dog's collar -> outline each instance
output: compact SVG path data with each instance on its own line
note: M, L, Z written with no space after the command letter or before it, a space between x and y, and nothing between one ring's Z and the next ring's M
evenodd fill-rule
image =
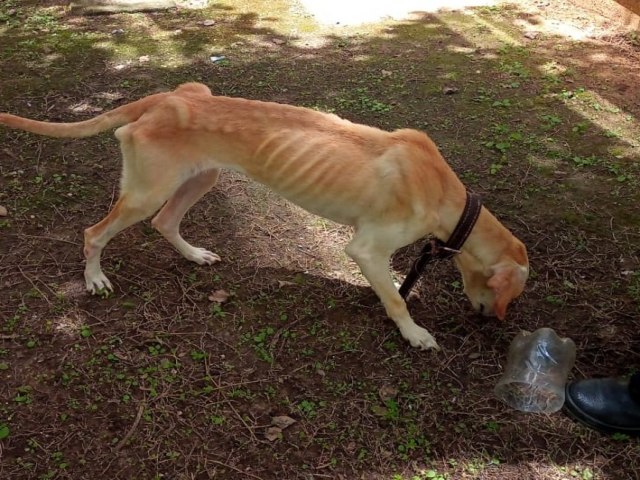
M434 260L447 259L459 253L474 227L481 211L482 203L480 196L473 193L467 192L465 206L461 216L449 239L445 242L440 239L434 238L430 239L424 246L419 257L414 262L409 272L399 290L400 295L406 299L406 298L429 262Z

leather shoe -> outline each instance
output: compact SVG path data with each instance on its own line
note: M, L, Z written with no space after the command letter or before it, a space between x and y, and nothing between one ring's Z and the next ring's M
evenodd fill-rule
M569 383L565 388L566 397L564 406L565 412L579 422L602 433L618 433L633 436L640 436L640 374L635 374L630 379L612 378L586 379Z

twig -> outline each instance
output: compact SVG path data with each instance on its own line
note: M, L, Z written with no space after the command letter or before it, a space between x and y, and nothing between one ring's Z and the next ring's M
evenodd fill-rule
M20 238L27 238L41 240L46 240L60 242L70 244L76 246L80 245L76 242L52 237L44 236L32 235L18 234L8 233L5 235Z
M115 451L119 451L128 441L137 427L141 419L143 413L146 406L146 401L142 401L139 406L136 417L133 424L124 437L117 445L115 448Z
M212 463L217 464L226 468L228 468L237 472L245 476L260 480L263 480L262 477L252 474L246 471L244 471L238 468L220 461L218 460L211 460Z
M205 359L205 372L208 378L216 385L217 389L222 397L224 402L231 408L236 416L241 422L245 427L253 441L258 442L259 441L252 429L247 423L242 416L237 410L233 404L228 398L218 382L215 381L210 373L209 364Z

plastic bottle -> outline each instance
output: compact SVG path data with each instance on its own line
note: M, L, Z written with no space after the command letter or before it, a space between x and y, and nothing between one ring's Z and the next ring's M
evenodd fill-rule
M532 333L524 331L517 335L512 342L509 348L506 367L503 375L495 387L494 392L498 398L513 408L524 412L545 413L552 413L561 409L565 399L565 385L569 373L575 363L576 349L574 342L569 338L560 338L552 328L541 328Z

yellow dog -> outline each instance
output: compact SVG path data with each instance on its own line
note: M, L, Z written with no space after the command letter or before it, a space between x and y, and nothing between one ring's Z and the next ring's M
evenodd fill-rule
M121 145L123 160L120 197L111 212L100 222L85 230L85 280L88 291L113 288L100 266L101 251L119 231L158 212L151 224L186 258L199 264L213 264L221 259L215 253L188 244L179 233L179 225L186 211L216 184L221 167L240 172L265 185L310 212L354 227L355 233L345 252L357 263L403 335L415 348L439 348L431 333L415 324L389 273L389 260L394 251L428 234L447 240L465 207L466 189L426 134L408 129L389 132L343 120L337 116L293 106L212 95L205 85L188 82L172 92L152 95L80 123L50 123L0 113L0 124L30 132L57 137L86 137L117 127L115 134ZM508 303L522 292L529 270L526 249L484 206L472 231L455 262L462 274L465 292L478 312L504 318Z

